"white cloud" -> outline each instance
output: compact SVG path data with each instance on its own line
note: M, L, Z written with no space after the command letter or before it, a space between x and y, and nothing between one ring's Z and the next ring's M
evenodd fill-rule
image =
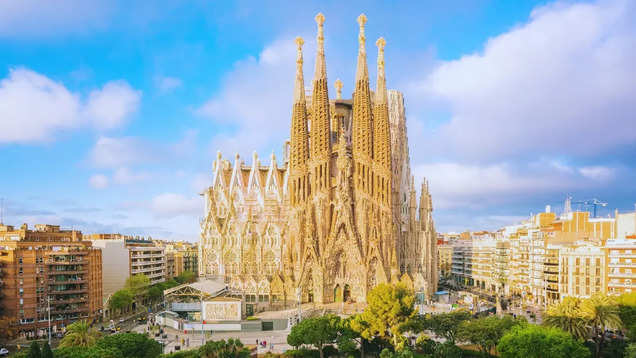
M194 216L198 214L202 216L203 210L203 200L199 198L188 198L182 195L173 193L164 193L153 197L151 204L151 209L154 214L159 217L174 217L184 215Z
M88 1L80 0L58 0L54 1L42 0L22 0L18 1L0 1L0 37L19 36L17 35L35 36L39 35L48 36L61 33L79 32L104 26L109 15L112 11L113 3L101 0Z
M155 82L157 87L161 93L167 93L182 86L182 80L178 78L174 77L163 76L159 76L155 78Z
M91 153L91 161L94 166L102 168L116 168L141 162L150 158L150 153L148 153L148 146L138 138L132 137L115 138L111 137L100 137L97 141Z
M123 81L113 81L105 84L102 89L91 91L85 110L87 117L91 119L96 127L100 129L110 129L122 126L125 120L133 113L137 111L141 97L141 92L131 88L129 84Z
M143 172L134 172L128 168L122 167L116 170L113 175L113 181L118 184L130 184L150 179L150 174Z
M598 188L600 184L607 184L610 180L614 179L617 168L601 166L589 166L578 168L559 163L558 166L545 165L545 161L538 161L524 167L501 163L485 165L477 165L448 162L416 165L413 169L417 178L426 177L430 184L430 189L434 199L434 206L443 209L481 209L530 199L538 194L551 194L559 196L579 189Z
M529 22L491 39L485 45L483 52L464 56L458 60L442 63L427 79L411 84L421 89L420 96L435 96L448 104L453 117L431 135L430 146L419 146L424 151L436 150L470 159L493 160L506 157L539 153L557 155L585 155L594 154L636 141L636 122L632 116L635 112L636 74L636 3L628 0L609 0L592 3L558 3L538 8L532 12ZM410 97L411 102L420 100Z
M78 126L82 123L79 114L81 103L79 97L66 89L63 85L33 71L19 68L11 70L8 77L0 81L0 112L2 116L0 123L0 142L17 142L50 141L53 133L62 130L67 130Z
M98 189L103 189L109 186L109 179L105 175L99 174L97 174L90 177L89 182L92 187Z
M579 172L585 177L597 181L605 182L609 180L614 178L616 170L617 169L613 168L602 166L589 166L585 167L579 168Z
M132 90L125 81L117 81L106 83L103 88L92 92L87 101L82 101L79 94L69 91L64 85L36 72L23 68L10 69L8 77L0 80L0 112L2 116L0 123L0 143L23 143L49 141L53 141L59 132L71 130L83 126L92 125L99 129L107 129L119 126L136 110L140 99L140 92Z

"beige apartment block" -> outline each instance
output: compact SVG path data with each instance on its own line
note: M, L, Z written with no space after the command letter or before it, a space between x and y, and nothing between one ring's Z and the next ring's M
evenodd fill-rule
M636 236L630 235L622 239L608 240L605 245L608 266L607 269L607 290L609 294L618 295L636 291Z
M453 250L453 246L450 244L447 244L438 246L438 256L440 271L441 276L449 276L451 273L452 262Z
M592 245L588 243L581 243L571 247L565 247L561 249L560 283L561 289L561 298L569 296L583 298L588 298L597 293L606 293L606 260L605 253L602 247Z

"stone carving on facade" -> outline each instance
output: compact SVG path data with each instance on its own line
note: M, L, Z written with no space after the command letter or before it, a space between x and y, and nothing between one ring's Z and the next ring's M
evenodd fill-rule
M367 21L364 15L359 16L359 48L353 99L342 99L342 81L336 81L337 98L329 100L324 44L324 17L320 13L316 18L318 31L316 61L310 101L306 98L303 73L302 38L297 38L297 65L292 108L290 140L286 142L285 157L281 166L272 153L268 165L262 165L255 152L251 165L246 165L237 154L233 164L218 155L213 165L213 182L204 193L206 203L204 217L201 222L200 275L223 277L232 289L268 301L296 302L298 293L304 302L328 303L338 301L365 302L368 290L382 282L403 282L430 297L437 285L436 250L436 235L432 219L432 204L427 183L422 184L419 204L410 167L403 95L396 90L387 90L384 61L385 39L378 39L378 78L375 93L370 90L366 55L364 27Z

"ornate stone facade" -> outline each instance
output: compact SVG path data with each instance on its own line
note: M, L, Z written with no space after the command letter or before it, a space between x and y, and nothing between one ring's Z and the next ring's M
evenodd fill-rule
M285 146L285 157L280 167L273 154L265 166L254 153L251 165L246 165L237 154L233 163L218 156L213 165L213 183L205 192L206 215L202 222L200 276L223 276L230 287L245 294L247 302L269 302L296 301L299 294L304 302L328 303L341 301L364 302L369 289L380 283L401 281L430 296L437 286L436 236L431 215L432 205L427 183L422 184L418 210L414 179L411 175L403 97L400 92L386 89L384 62L384 39L378 39L377 87L374 94L370 89L366 56L364 27L367 17L360 15L359 50L353 99L341 99L342 81L336 80L337 99L329 100L324 49L323 16L318 13L316 20L318 27L316 62L311 97L306 98L303 74L302 38L297 38L298 53L290 139Z

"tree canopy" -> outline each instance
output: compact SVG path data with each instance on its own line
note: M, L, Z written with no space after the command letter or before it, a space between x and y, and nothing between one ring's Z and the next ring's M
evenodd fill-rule
M456 340L457 334L460 328L461 323L468 320L472 317L468 311L464 310L457 310L447 313L443 313L428 315L426 317L424 323L425 328L430 330L438 336L442 337L454 344Z
M151 282L147 276L143 274L138 274L129 277L125 283L125 288L129 290L133 295L135 297L139 296L144 294L147 288Z
M560 358L564 357L573 358L586 358L590 356L590 351L580 342L576 340L568 333L556 328L533 325L515 326L502 337L497 346L497 350L502 358Z
M491 350L494 348L505 333L515 326L525 324L525 320L515 319L510 316L505 316L501 318L496 316L488 316L472 320L463 321L460 325L457 337L463 341L467 341L480 347L481 352L486 355L491 354Z
M117 291L110 297L109 304L109 308L112 310L118 310L122 309L131 305L134 299L134 296L131 290L127 289L122 289Z
M96 346L104 350L110 350L115 349L121 352L120 357L135 358L156 358L161 352L161 347L159 343L154 340L148 338L146 335L137 333L119 333L102 338L97 342Z
M92 329L86 320L82 320L73 323L68 326L66 333L60 342L59 347L89 347L95 344L98 339L100 335L97 331Z
M311 345L319 350L321 358L324 357L323 349L325 345L335 342L338 337L339 330L341 327L341 318L332 314L305 319L293 326L287 338L288 344L295 347L299 347L302 345Z
M415 297L412 291L402 284L391 285L389 284L380 284L371 290L367 296L367 307L361 315L361 321L366 322L366 326L360 330L361 336L369 340L377 337L390 341L394 348L398 349L402 347L405 339L402 334L416 315L414 307Z

